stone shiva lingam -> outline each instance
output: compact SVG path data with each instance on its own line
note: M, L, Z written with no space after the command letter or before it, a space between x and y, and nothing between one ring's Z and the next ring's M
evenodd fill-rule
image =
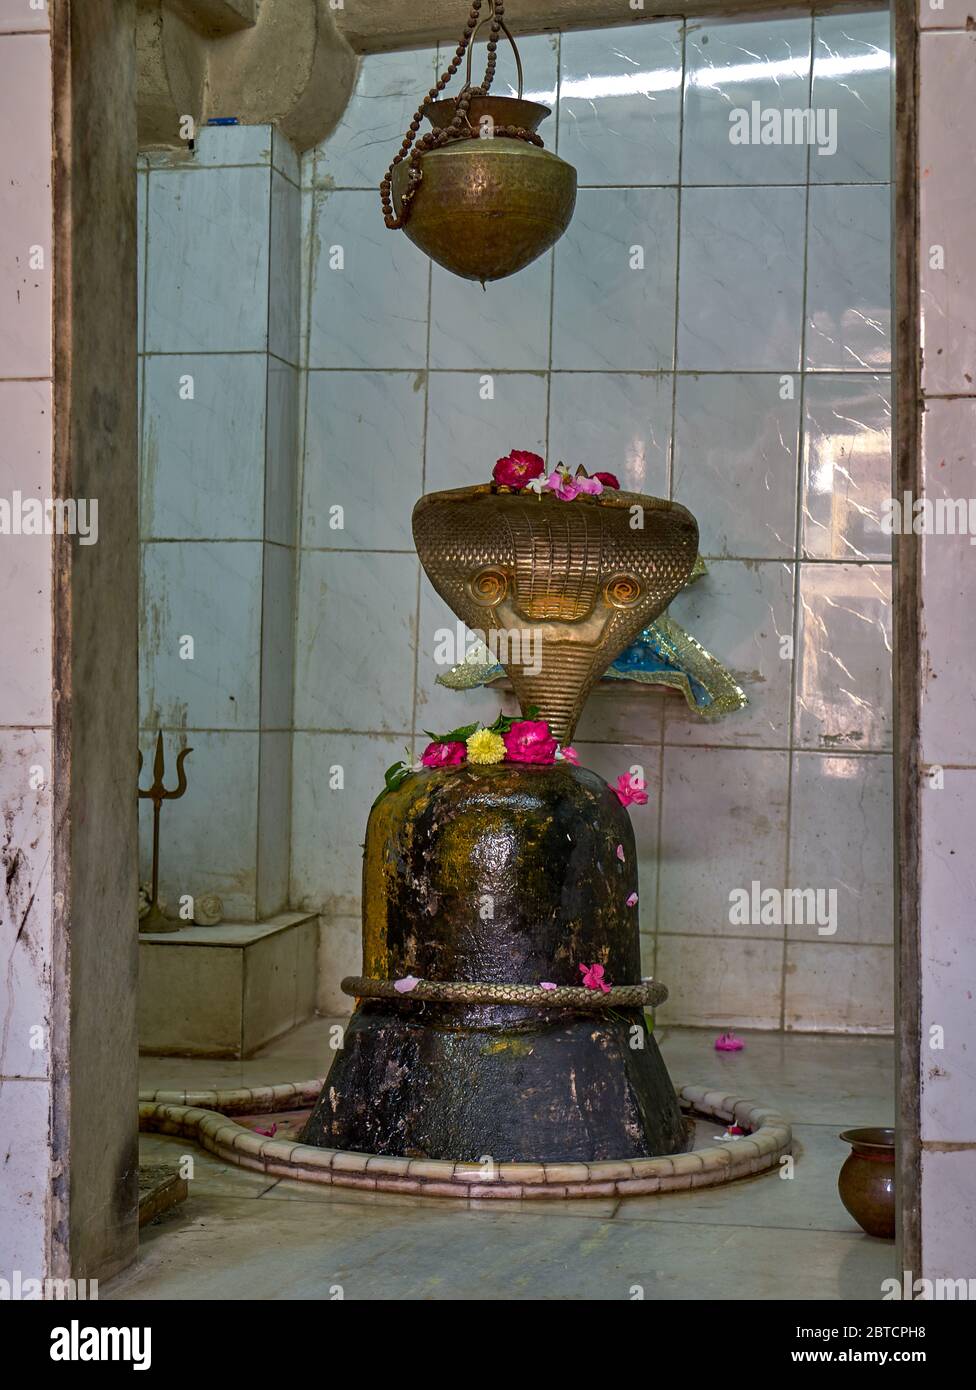
M688 1143L675 1092L643 1012L666 998L664 985L640 978L637 851L628 809L627 778L618 790L578 763L570 742L584 702L607 666L663 611L696 566L698 530L694 516L677 503L620 491L613 476L556 469L546 478L542 458L518 452L497 464L493 483L426 495L415 506L412 532L430 582L461 620L498 651L519 700L522 717L460 728L434 739L417 768L394 767L370 814L364 843L363 974L342 984L359 1002L302 1138L308 1144L377 1155L462 1161L583 1162L674 1154Z

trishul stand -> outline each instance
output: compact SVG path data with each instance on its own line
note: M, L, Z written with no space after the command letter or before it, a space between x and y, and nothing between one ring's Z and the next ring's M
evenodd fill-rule
M153 834L151 899L148 914L140 921L139 930L144 933L161 933L179 930L180 924L165 917L158 904L159 877L159 835L161 804L165 800L182 798L186 790L187 782L183 764L193 748L186 748L180 751L177 757L177 787L173 790L167 790L164 784L165 768L164 759L163 736L161 730L157 736L153 767L154 780L149 789L138 788L138 798L149 798L153 804ZM141 750L139 756L139 772L141 776L143 760Z

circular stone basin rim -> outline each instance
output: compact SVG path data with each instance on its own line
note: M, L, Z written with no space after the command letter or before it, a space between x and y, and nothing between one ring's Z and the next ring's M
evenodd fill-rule
M314 1104L324 1084L325 1077L275 1086L217 1091L152 1091L140 1093L140 1130L187 1137L230 1163L277 1177L337 1186L436 1197L467 1198L562 1198L643 1195L722 1184L772 1168L792 1148L792 1129L778 1112L755 1100L697 1086L684 1086L676 1092L684 1112L741 1126L747 1135L695 1151L668 1156L585 1162L497 1162L491 1179L482 1163L397 1157L328 1149L261 1135L234 1120L231 1116L290 1110Z

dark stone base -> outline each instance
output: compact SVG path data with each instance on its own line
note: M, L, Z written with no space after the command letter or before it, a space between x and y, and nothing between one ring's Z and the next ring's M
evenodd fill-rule
M629 815L604 780L588 770L566 764L445 768L417 773L378 800L369 818L364 859L364 976L390 982L411 975L430 981L581 985L580 965L602 964L610 985L636 984L641 980L636 843ZM355 1013L304 1135L306 1143L377 1154L475 1162L487 1154L499 1161L588 1161L669 1154L684 1146L684 1131L673 1087L640 1009L578 1013L554 1007L452 1005L414 1000L406 993L395 1000L369 999Z
M610 1019L556 1011L505 1030L478 1019L474 1026L455 1021L430 1022L431 1005L389 1005L378 1001L363 1004L349 1022L344 1043L302 1137L305 1143L375 1154L474 1162L488 1155L497 1161L594 1161L670 1154L685 1147L685 1132L675 1093L653 1037L646 1030L640 1010L622 1011ZM642 1038L643 1047L631 1047L633 1038Z

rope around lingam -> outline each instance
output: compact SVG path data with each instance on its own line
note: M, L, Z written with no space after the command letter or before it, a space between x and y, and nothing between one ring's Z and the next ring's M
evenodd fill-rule
M314 1105L327 1078L320 1078L252 1089L195 1092L152 1090L139 1093L139 1130L189 1138L228 1163L269 1176L348 1188L417 1195L433 1199L624 1197L719 1185L772 1169L792 1148L792 1130L781 1114L757 1101L701 1086L679 1087L678 1099L684 1113L742 1127L747 1132L739 1138L672 1155L579 1162L499 1162L486 1174L484 1163L409 1158L326 1149L257 1133L231 1117L289 1111Z
M340 984L343 993L361 999L376 998L443 1003L494 1005L512 1004L539 1007L555 1006L586 1011L618 1008L657 1006L668 998L667 986L648 980L634 985L612 986L606 992L579 986L559 986L550 989L526 984L419 980L408 989L398 988L396 982L365 977L345 977Z

